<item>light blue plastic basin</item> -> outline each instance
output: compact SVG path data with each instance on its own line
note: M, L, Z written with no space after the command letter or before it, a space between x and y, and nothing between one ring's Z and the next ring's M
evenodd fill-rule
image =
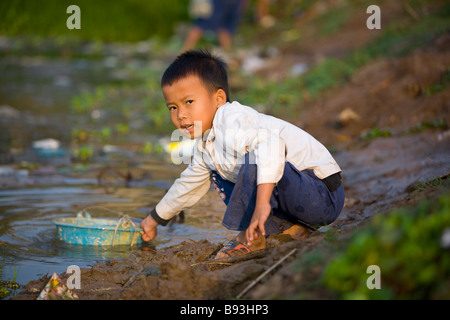
M71 244L82 245L104 246L125 245L136 245L142 243L142 238L140 232L142 230L139 226L141 221L127 217L119 219L107 218L93 218L85 211L81 211L74 217L57 218L51 221L56 225L58 238L63 241Z

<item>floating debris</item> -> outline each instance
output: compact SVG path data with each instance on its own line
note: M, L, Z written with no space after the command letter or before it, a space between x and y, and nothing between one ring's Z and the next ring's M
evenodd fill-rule
M59 141L55 139L49 138L50 139L37 140L32 143L32 147L36 154L40 157L44 158L63 157L66 155L66 151L60 147L60 143Z
M39 295L37 300L70 300L79 299L78 295L70 290L64 283L60 277L57 273L53 273L53 274L49 281Z

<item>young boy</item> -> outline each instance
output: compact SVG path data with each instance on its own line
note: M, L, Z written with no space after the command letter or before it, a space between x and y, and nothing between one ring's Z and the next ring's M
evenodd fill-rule
M160 82L171 119L176 128L192 139L198 139L191 162L150 214L141 223L143 241L149 241L157 237L157 224L166 225L172 217L195 204L209 189L212 182L227 206L223 221L225 228L240 231L237 236L221 249L216 258L248 253L266 247L265 238L272 234L286 233L291 234L306 227L310 229L332 223L341 212L344 202L344 192L340 175L341 169L325 147L305 131L285 121L263 114L229 99L227 75L224 62L206 51L187 51L179 56L166 70Z

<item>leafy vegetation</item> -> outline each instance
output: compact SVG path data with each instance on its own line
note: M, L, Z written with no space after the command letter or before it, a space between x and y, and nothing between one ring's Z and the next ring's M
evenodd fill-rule
M354 235L345 251L338 254L329 264L324 274L323 282L326 287L336 292L339 298L350 299L446 299L450 298L448 287L450 283L450 252L441 246L441 238L446 227L450 226L450 193L446 193L436 201L424 201L414 208L403 208L394 210L386 214L379 214L374 217L369 225ZM366 274L366 268L371 265L376 265L380 267L381 275L381 289L368 289L366 281L370 274Z
M40 1L26 0L0 1L0 11L2 15L0 22L0 34L11 36L33 35L37 34L44 37L67 36L75 36L88 40L115 41L138 41L148 39L154 36L163 37L170 37L173 33L176 22L188 20L187 5L189 0L172 0L156 1L136 0L114 1L97 0L93 1L87 0L70 1L66 0L44 0ZM81 30L69 30L65 24L70 15L66 13L67 7L74 4L79 5L81 12ZM164 10L164 15L160 14Z
M92 91L84 91L74 97L70 105L73 114L82 116L87 115L81 118L72 130L72 154L74 158L83 161L90 160L94 155L96 147L108 144L124 143L129 138L129 134L141 133L155 134L162 133L168 135L174 128L170 121L163 96L160 89L159 80L156 75L151 74L140 79L143 84L133 86L123 84L98 86ZM162 148L149 142L142 147L142 153L160 153Z
M448 174L433 179L422 182L418 182L409 187L409 190L421 192L427 190L431 188L442 187L450 187L450 174Z
M12 293L7 289L11 289L16 290L17 289L21 286L16 282L18 273L20 269L20 267L14 267L13 280L11 281L6 281L0 280L0 299L3 299L9 296ZM0 266L0 279L2 274L4 263L4 259L2 259L2 262Z
M377 126L374 127L366 131L361 134L361 139L366 141L368 140L372 140L378 138L382 138L389 137L392 135L390 131L386 129L381 129Z
M428 88L426 90L426 94L429 95L434 94L441 91L445 90L450 84L450 69L449 67L443 75L442 74L441 81L437 83L436 83Z

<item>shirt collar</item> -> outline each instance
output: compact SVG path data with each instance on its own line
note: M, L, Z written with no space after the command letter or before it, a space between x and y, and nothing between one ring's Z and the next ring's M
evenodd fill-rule
M206 142L209 142L214 141L215 137L214 126L210 128L207 133L206 138L205 136L203 140Z
M208 133L205 139L203 140L206 142L210 142L214 141L215 137L215 133L214 128L217 124L221 122L222 112L224 108L224 106L230 103L226 102L225 104L218 108L213 119L213 123L211 128Z

